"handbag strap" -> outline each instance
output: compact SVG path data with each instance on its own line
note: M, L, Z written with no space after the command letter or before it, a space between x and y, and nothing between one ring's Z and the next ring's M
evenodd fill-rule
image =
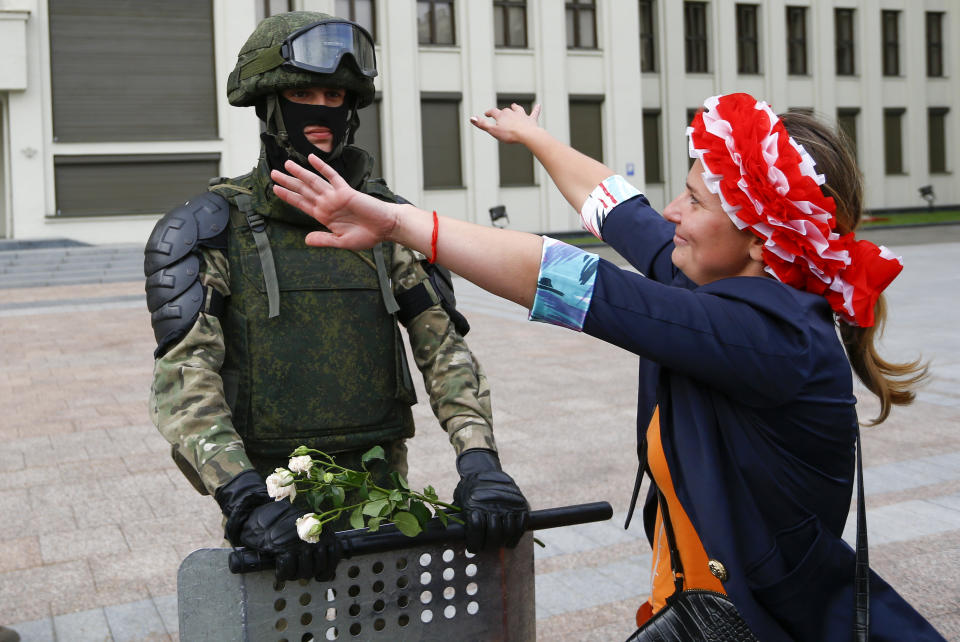
M858 480L857 490L858 494L855 574L855 616L853 629L855 642L867 642L869 635L869 568L867 530L863 480L862 451L859 427L858 425L856 439L857 454L856 452L857 467L856 472Z
M869 634L869 562L866 515L864 493L861 438L858 425L856 440L856 469L858 498L855 570L855 594L853 634L855 642L868 642ZM684 580L683 569L665 497L650 475L651 481L654 485L661 513L661 519L667 538L671 561L671 566L674 577L675 591L668 600L672 600L683 591ZM649 472L648 462L643 461L638 476L638 480L645 472Z

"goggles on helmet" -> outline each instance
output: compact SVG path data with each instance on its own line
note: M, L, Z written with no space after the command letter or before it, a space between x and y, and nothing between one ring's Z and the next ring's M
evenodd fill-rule
M322 20L302 28L291 34L279 45L265 50L241 69L240 80L242 80L282 65L314 73L331 74L336 71L345 55L350 55L363 75L371 78L377 76L377 71L373 38L364 28L350 21L335 18Z

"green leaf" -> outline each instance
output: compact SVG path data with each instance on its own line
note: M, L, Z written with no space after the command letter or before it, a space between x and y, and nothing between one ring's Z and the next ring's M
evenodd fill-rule
M373 517L379 517L383 509L387 507L389 503L387 499L378 500L367 502L363 507L363 514Z
M361 462L364 466L368 461L375 460L386 460L385 451L381 446L374 446L362 455Z
M350 523L351 527L355 529L359 529L364 527L363 508L362 506L358 506L355 510L352 511L350 518Z
M383 518L377 517L372 517L368 522L368 528L369 532L376 532L379 528Z
M386 508L382 509L380 513L381 516L387 517L395 511L397 507L396 502L388 500Z
M344 503L345 497L345 492L343 488L338 486L333 486L330 490L330 494L333 500L334 506L338 507L342 507Z
M400 488L405 490L409 490L409 485L405 478L396 471L392 471L390 475L395 487Z
M303 445L298 447L291 453L290 458L309 454L310 449Z
M388 493L377 489L369 490L369 500L377 500L386 499L390 496Z
M358 486L363 485L369 473L363 473L351 470L348 470L341 473L341 477L344 483Z
M364 500L369 499L369 490L365 480L357 491L360 499Z
M308 503L315 513L320 513L323 501L323 497L320 495L313 492L306 494Z
M400 491L394 488L389 494L389 499L393 502L400 502L404 499Z
M432 500L438 500L439 497L435 489L431 486L428 486L423 489L423 495Z
M411 513L403 511L399 511L393 516L393 520L399 530L405 535L409 537L413 537L420 533L422 530L416 517Z
M422 501L416 500L412 500L410 503L409 512L415 516L420 524L423 525L431 518L431 514L429 510Z
M448 524L448 516L443 510L437 510L436 515L441 522L445 528Z

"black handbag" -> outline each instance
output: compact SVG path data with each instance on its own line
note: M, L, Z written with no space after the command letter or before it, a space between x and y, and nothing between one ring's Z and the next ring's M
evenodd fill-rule
M714 591L683 588L683 571L665 499L657 486L656 492L668 543L676 591L667 599L665 606L628 638L626 642L759 642L739 613L731 600L725 595ZM858 516L855 573L855 594L853 635L855 642L867 642L869 635L869 570L860 435L858 429L857 436ZM638 493L641 479L646 467L646 449L644 444L641 451L643 455L627 520L629 524Z
M671 564L675 585L675 592L667 598L666 605L628 638L628 642L759 642L739 613L731 600L724 594L708 590L683 588L684 574L665 498L659 488L655 488L669 548Z

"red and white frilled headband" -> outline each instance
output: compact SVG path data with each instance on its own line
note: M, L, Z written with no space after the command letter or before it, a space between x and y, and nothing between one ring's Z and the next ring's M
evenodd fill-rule
M763 248L765 270L784 283L825 297L835 312L849 324L865 327L874 325L874 306L880 294L902 270L902 260L887 249L863 240L856 240L853 233L842 235L836 234L835 201L821 192L824 176L816 173L814 160L787 132L785 127L767 104L743 92L709 98L687 129L690 157L700 159L704 169L703 177L708 190L719 195L724 210L739 229L748 228L765 242Z

